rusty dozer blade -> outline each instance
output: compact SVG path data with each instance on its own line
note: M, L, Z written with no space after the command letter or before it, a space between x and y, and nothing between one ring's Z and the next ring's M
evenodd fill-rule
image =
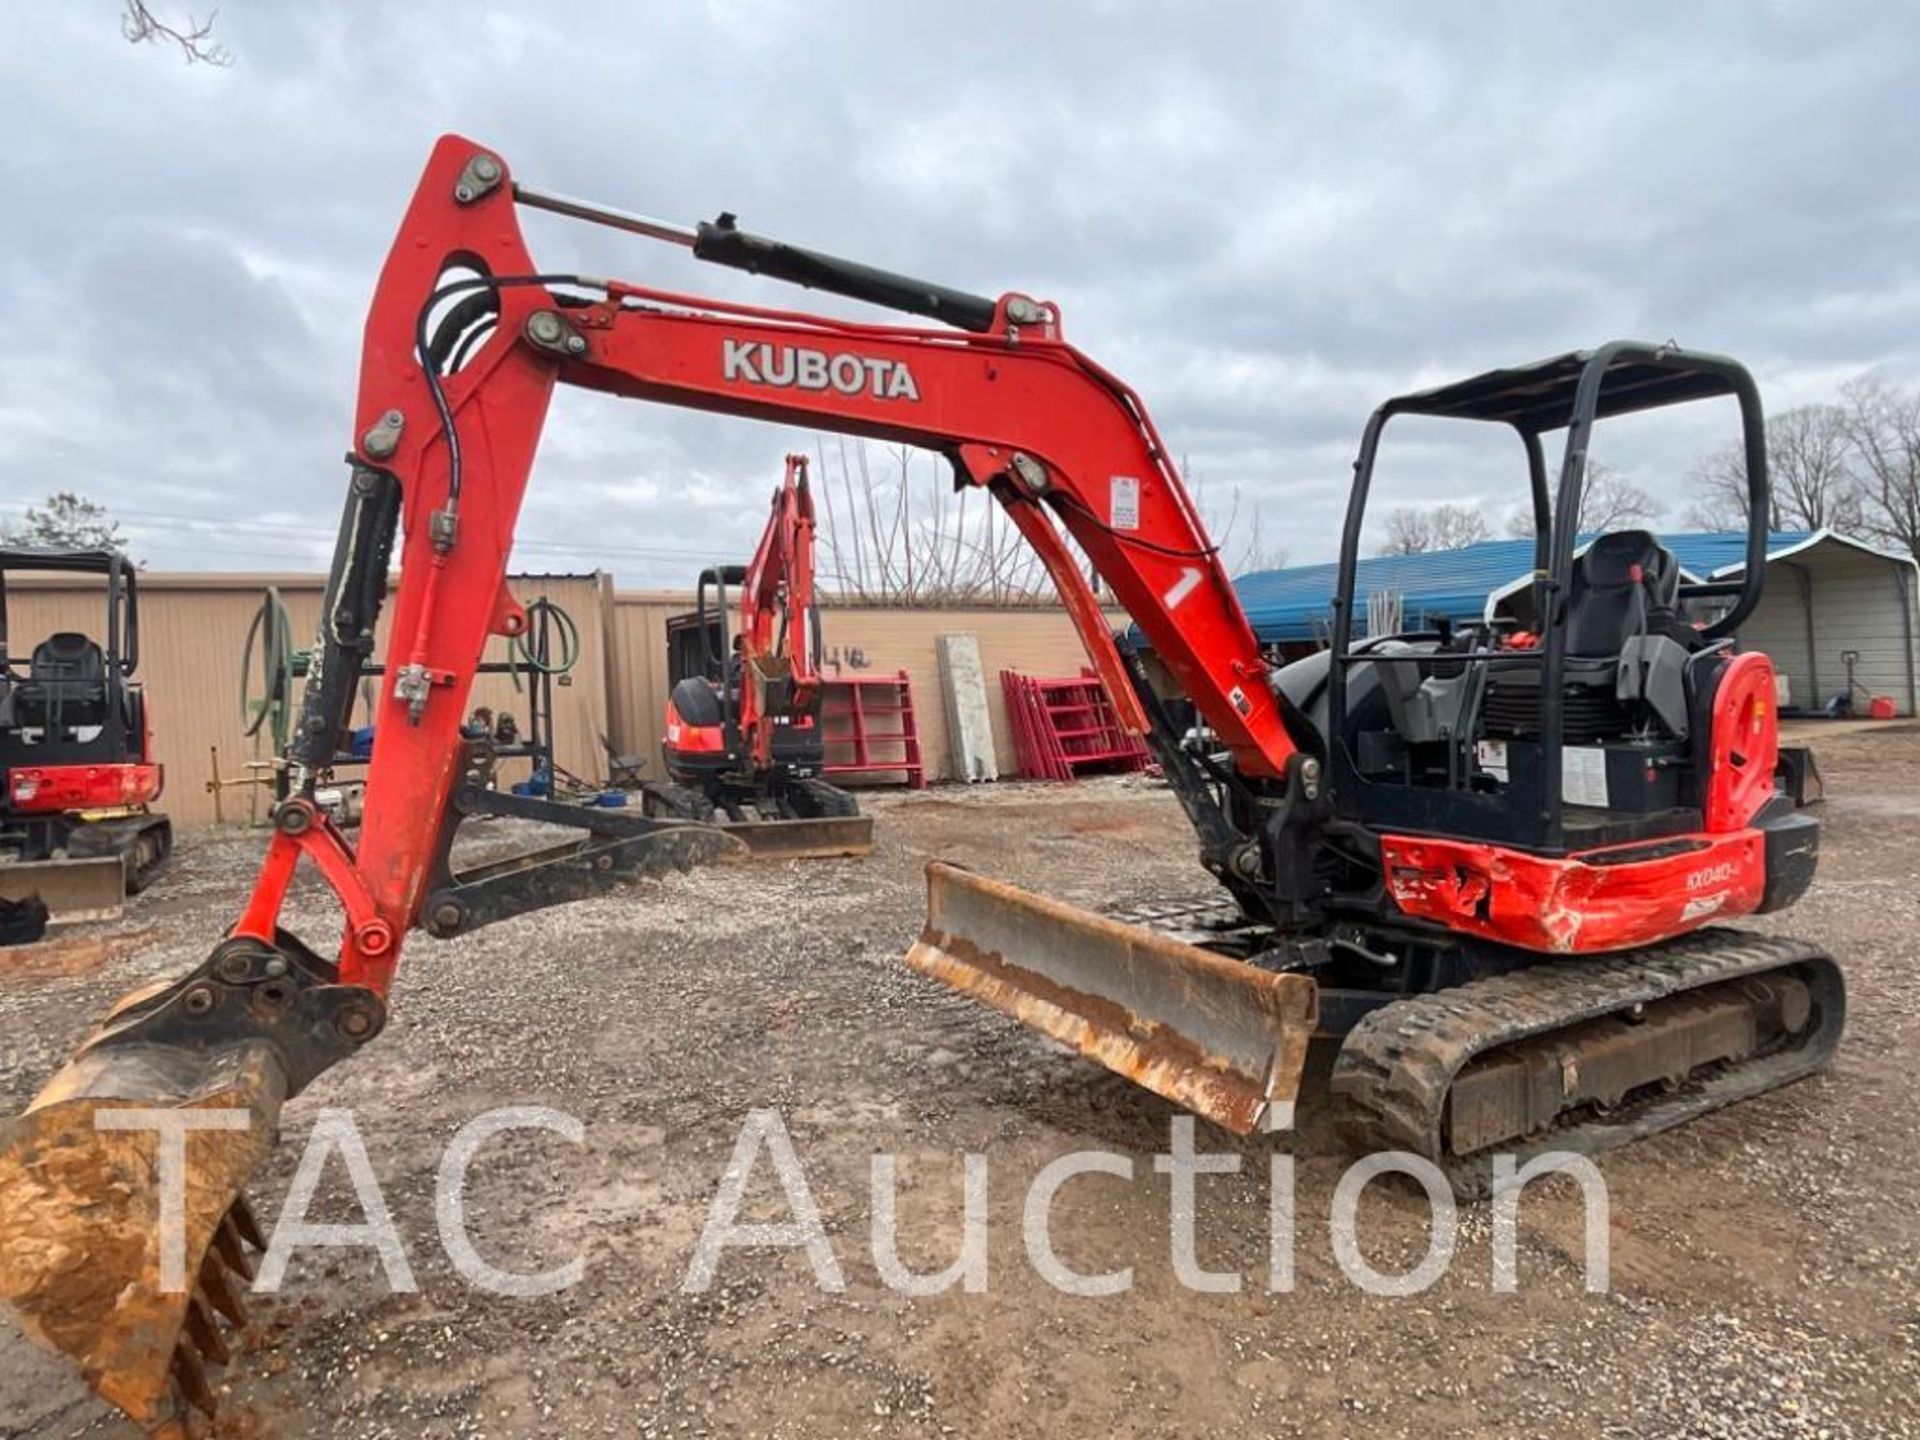
M731 822L720 822L717 828L744 843L752 859L794 859L863 857L871 853L873 841L873 817L858 815Z
M1068 1045L1173 1102L1242 1135L1267 1122L1285 1123L1285 1111L1295 1099L1317 1013L1317 988L1308 976L1267 971L935 861L927 866L929 905L926 927L906 958L911 967Z
M232 938L189 976L128 995L16 1119L0 1124L0 1297L13 1306L28 1336L74 1359L97 1394L145 1425L177 1418L184 1405L211 1414L215 1398L205 1370L229 1354L214 1317L244 1324L241 1296L253 1276L248 1251L263 1244L243 1196L247 1180L274 1143L281 1105L318 1073L379 1032L385 1011L371 991L333 983L332 967L284 935L278 947Z
M119 919L123 913L126 893L126 869L124 859L117 854L87 858L11 862L0 865L0 900L21 901L36 893L47 906L53 924Z

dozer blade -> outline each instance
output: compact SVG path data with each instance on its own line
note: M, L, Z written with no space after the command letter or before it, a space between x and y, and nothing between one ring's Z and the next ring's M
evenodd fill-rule
M126 866L118 854L91 858L27 861L0 864L0 899L19 901L37 893L48 907L52 923L70 923L119 919L122 914L126 895Z
M1317 1015L1316 987L1309 977L1267 971L938 862L928 864L929 911L926 926L907 958L909 966L1068 1045L1173 1102L1242 1135L1264 1123L1287 1124Z
M211 1414L215 1402L205 1366L224 1362L228 1352L214 1316L238 1326L245 1318L240 1298L253 1274L247 1251L263 1244L241 1191L272 1142L288 1079L269 1046L252 1040L201 1052L163 1045L128 1044L83 1050L55 1075L24 1114L0 1127L0 1295L15 1308L28 1335L74 1359L97 1394L145 1426L176 1417L184 1404ZM139 1111L228 1111L244 1118L244 1129L191 1129L184 1137L184 1165L177 1173L153 1122Z
M718 828L745 844L751 858L776 860L822 858L861 857L872 853L873 817L858 815L820 818L803 818L719 823Z

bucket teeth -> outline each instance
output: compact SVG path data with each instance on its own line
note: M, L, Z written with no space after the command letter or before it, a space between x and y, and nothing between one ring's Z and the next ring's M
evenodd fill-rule
M230 1270L237 1273L246 1281L252 1281L255 1272L240 1231L230 1211L222 1219L215 1231L212 1248Z
M262 1233L256 1218L244 1196L235 1198L228 1215L241 1239L251 1249L264 1252L267 1247L267 1242Z
M196 1294L190 1303L185 1319L183 1334L206 1359L223 1366L231 1360L230 1349L220 1335L212 1313L203 1297Z
M221 1221L201 1265L197 1287L188 1304L170 1367L180 1401L211 1418L217 1410L217 1399L206 1377L206 1365L226 1366L232 1358L232 1348L221 1333L218 1316L237 1328L245 1326L248 1317L233 1276L250 1280L254 1269L247 1249L264 1249L260 1229L244 1199L238 1199ZM190 1433L182 1417L176 1417L154 1434L184 1436Z
M225 1267L216 1253L210 1250L203 1262L199 1277L201 1291L214 1311L236 1327L246 1325L248 1318L246 1310L231 1284Z
M197 1352L189 1344L179 1344L173 1353L172 1372L185 1402L210 1418L217 1411L217 1401L207 1381L204 1368Z

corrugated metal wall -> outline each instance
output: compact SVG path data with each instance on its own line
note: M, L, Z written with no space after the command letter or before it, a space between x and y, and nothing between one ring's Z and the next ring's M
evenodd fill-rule
M1776 562L1768 565L1766 583L1760 603L1740 628L1741 648L1761 651L1770 658L1778 675L1786 677L1790 705L1811 709L1824 701L1825 695L1815 695L1813 658L1806 621L1810 572L1791 562ZM1820 674L1821 686L1825 686L1830 676Z
M268 746L244 736L239 673L246 631L269 583L277 588L291 615L296 642L304 646L317 631L323 576L141 575L139 677L146 685L158 757L167 769L163 808L181 825L208 823L215 813L208 787L216 746L223 776L242 776L249 759L266 759ZM665 620L693 608L691 594L656 592L615 593L607 576L513 577L512 589L523 605L544 594L571 614L580 629L581 658L555 688L556 758L561 767L594 781L607 775L600 734L648 760L648 774L658 774L661 720L666 700ZM1001 774L1013 773L1012 740L998 686L998 670L1013 667L1035 674L1076 674L1086 659L1070 623L1060 609L912 610L828 606L821 616L828 674L887 674L904 668L912 681L927 774L939 780L951 772L934 637L943 632L971 631L980 640ZM57 629L101 636L105 618L101 591L81 580L23 575L8 580L10 645L17 656ZM480 677L469 703L513 712L525 726L527 697L505 675ZM245 817L255 790L227 790L222 801L228 818ZM495 641L487 658L505 659L505 641ZM364 700L354 719L365 724ZM524 761L507 773L520 779ZM387 639L383 618L379 654Z

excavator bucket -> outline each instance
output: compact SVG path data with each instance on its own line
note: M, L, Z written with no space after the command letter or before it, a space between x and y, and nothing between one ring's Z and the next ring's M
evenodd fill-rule
M0 1296L14 1307L28 1335L73 1359L99 1395L145 1426L178 1421L186 1404L211 1415L215 1401L205 1367L226 1362L229 1352L217 1316L236 1327L246 1322L241 1297L253 1273L248 1251L265 1247L241 1191L271 1144L288 1081L270 1046L249 1040L207 1050L131 1043L83 1046L19 1117L0 1126Z
M773 860L854 857L864 857L872 852L873 817L857 815L719 823L718 828L742 842L752 858Z
M1095 915L939 861L927 865L929 900L927 924L907 958L909 966L1054 1038L1175 1103L1240 1134L1287 1124L1317 1017L1316 986L1307 976L1272 972L1230 960L1149 930Z
M126 893L126 870L124 858L116 854L99 857L12 862L0 865L0 900L21 901L36 894L47 905L53 924L118 919L123 912Z

